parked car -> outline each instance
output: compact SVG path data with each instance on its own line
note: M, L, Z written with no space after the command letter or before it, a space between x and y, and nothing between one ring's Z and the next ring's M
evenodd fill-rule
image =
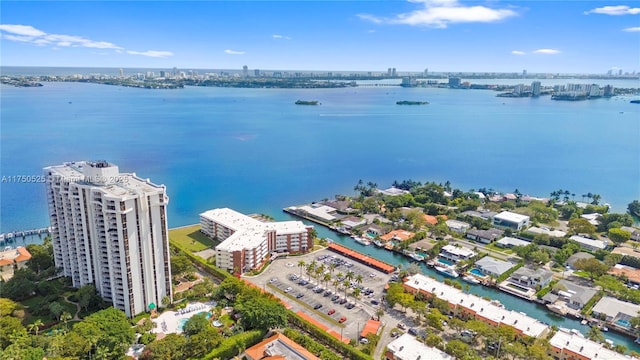
M398 322L397 327L402 330L406 330L406 325L402 324L404 323L399 323Z
M351 309L355 307L355 304L353 303L348 303L345 305L347 309Z
M360 341L361 344L368 344L369 342L367 338L361 338Z
M326 297L330 296L331 294L332 296L332 291L328 290L326 291L325 291L323 296Z
M335 313L336 312L335 309L331 309L326 313L329 315L331 315Z
M286 292L284 293L287 293L293 290L292 289L291 287L287 287L284 291Z
M347 299L346 298L342 298L339 302L340 305L341 303L341 305L346 303L347 301Z
M379 305L379 301L376 299L372 299L371 302L373 305Z
M278 280L277 278L273 278L269 280L269 283L273 284L274 283L278 281Z
M305 296L303 295L305 294L300 293L296 295L296 298L299 299Z
M411 335L416 336L418 333L418 331L414 328L409 328L408 333Z
M343 317L340 318L338 322L340 323L344 323L347 319L347 318L343 316Z
M320 309L321 307L322 309L322 304L319 304L319 303L315 305L314 308L316 310Z

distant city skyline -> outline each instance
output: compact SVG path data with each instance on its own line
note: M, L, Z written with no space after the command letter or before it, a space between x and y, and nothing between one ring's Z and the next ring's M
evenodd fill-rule
M414 0L405 2L392 1L308 2L255 1L137 2L59 2L3 1L0 5L2 20L0 27L0 61L3 66L103 67L118 68L243 69L252 73L256 69L315 71L361 71L384 72L389 68L396 68L398 72L500 72L617 74L640 71L640 8L635 1L620 2L602 1L498 1Z

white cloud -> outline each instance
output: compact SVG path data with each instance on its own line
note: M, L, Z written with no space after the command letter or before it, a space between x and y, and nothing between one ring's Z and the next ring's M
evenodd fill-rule
M288 36L286 36L278 34L275 34L271 36L273 37L271 38L278 39L290 40L292 39Z
M46 35L46 33L31 26L25 25L0 24L0 30L13 34L17 35L21 35L35 37Z
M594 8L594 9L584 12L585 15L592 14L602 14L615 16L626 15L633 15L640 14L640 8L631 8L626 5L618 5L614 6L606 6L598 8Z
M515 50L511 51L511 54L516 55L525 55L525 52L523 51L518 50Z
M237 51L228 49L223 51L227 54L234 55L243 55L247 53L243 51Z
M534 53L539 54L548 54L552 55L555 54L559 54L560 52L559 50L553 49L538 49L534 51Z
M631 28L627 28L623 29L623 31L628 32L640 32L640 27L629 27Z
M55 50L66 47L80 47L96 49L112 49L117 52L121 52L125 49L113 43L105 41L96 41L79 36L62 34L50 34L28 25L0 24L1 37L7 40L28 43L39 46L51 46ZM151 50L143 52L133 51L126 52L133 55L141 55L155 57L164 57L173 56L173 53L166 51L158 51Z
M409 2L420 3L425 7L412 12L399 14L391 18L378 16L367 14L358 14L357 16L363 20L369 21L378 24L404 24L414 26L425 26L439 28L446 28L449 24L456 23L472 23L476 22L487 23L494 22L518 15L515 11L508 9L495 9L479 5L475 6L465 6L457 2L457 0L412 0Z
M174 55L172 52L166 51L160 51L150 50L141 52L139 51L132 51L130 50L126 53L133 55L139 55L158 58L163 58L170 57Z

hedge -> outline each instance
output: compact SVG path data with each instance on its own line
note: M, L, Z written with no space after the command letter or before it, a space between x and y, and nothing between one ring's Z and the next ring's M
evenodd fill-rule
M535 294L538 299L540 299L550 292L555 284L559 282L556 280L554 280L550 282L549 285L543 288Z
M510 269L501 275L497 278L496 283L499 283L507 279L513 273L524 265L524 262L521 261L515 266Z
M344 358L336 354L308 336L288 328L283 330L283 334L295 342L307 349L308 351L324 360L341 360Z
M344 343L327 332L314 325L292 312L290 312L289 321L292 325L300 328L325 345L335 350L346 358L352 360L372 360L372 357L355 348Z
M215 349L206 355L203 359L208 360L217 358L222 359L230 359L239 354L239 350L243 351L259 342L264 338L265 332L258 330L250 330L227 338ZM242 344L244 348L242 349L238 348L238 344Z

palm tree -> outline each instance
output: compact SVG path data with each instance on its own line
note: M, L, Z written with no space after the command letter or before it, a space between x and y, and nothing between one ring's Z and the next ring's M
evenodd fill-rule
M326 273L323 277L323 281L325 282L325 287L329 288L328 287L328 283L332 278L330 274Z
M342 284L344 288L345 296L344 294L345 300L347 297L347 291L350 285L350 284L349 280L345 279L342 283Z
M587 338L593 341L600 342L601 344L605 340L604 336L599 328L595 326L592 326L589 330L587 334Z
M362 284L363 280L363 276L360 274L358 274L355 278L355 280L358 285Z
M339 280L335 279L334 279L332 284L335 288L335 292L338 293L340 282Z
M361 290L357 287L353 290L352 295L354 298L355 299L359 299L359 298L361 294Z
M39 328L43 325L44 325L42 321L40 319L36 319L32 324L30 324L27 326L30 332L34 332L36 336L37 336L39 332Z
M346 275L346 280L349 280L349 282L354 279L355 275L356 274L352 271L348 271Z
M68 331L67 323L69 319L70 320L73 318L71 314L65 311L60 315L60 319L64 324Z
M375 314L377 317L378 322L382 316L385 314L384 310L382 306L381 306L377 308Z
M330 263L329 266L329 270L331 274L332 276L334 271L337 267L337 264L333 263Z
M107 347L103 346L98 346L96 349L94 357L94 359L99 360L105 360L109 358L109 350Z
M601 195L597 194L593 194L593 199L592 204L594 205L598 205L601 198Z
M300 277L302 277L302 272L303 268L307 265L306 264L304 260L300 260L298 263L298 267L300 268Z
M315 268L315 262L313 262L308 264L306 269L307 271L308 276L309 274L309 279L308 279L310 282L310 279L314 272Z

